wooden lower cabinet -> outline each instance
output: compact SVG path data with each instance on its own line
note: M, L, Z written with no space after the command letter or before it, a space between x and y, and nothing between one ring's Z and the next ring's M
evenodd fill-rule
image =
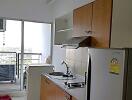
M72 99L73 97L64 91L60 88L47 78L45 76L41 76L41 83L40 96L40 100L77 100L75 99L76 98Z
M52 84L54 83L52 83L45 77L41 77L41 83L40 96L40 100L56 100L53 98L56 98L56 93L55 86Z
M56 100L72 100L71 97L72 96L62 90L58 87L56 87L56 92L57 92L56 96Z

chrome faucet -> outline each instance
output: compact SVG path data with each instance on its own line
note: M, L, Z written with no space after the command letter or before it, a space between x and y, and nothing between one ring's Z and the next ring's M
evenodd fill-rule
M65 64L65 66L67 69L66 74L69 75L70 73L68 65L65 61L61 61L63 62L60 64Z

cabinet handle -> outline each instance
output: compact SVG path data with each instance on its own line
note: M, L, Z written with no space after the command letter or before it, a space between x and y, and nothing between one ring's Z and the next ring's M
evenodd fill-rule
M89 53L89 60L88 69L88 73L87 86L87 100L90 100L90 96L91 88L91 72L92 68L91 61L91 55Z
M85 33L90 34L92 34L92 31L85 31Z
M66 98L66 97L63 99L68 100L70 100Z
M45 81L47 84L50 84L46 78Z
M66 100L71 100L66 96L63 98Z

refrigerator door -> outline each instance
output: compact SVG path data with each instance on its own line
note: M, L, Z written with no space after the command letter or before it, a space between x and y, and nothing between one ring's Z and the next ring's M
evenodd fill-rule
M91 57L91 83L90 96L90 100L122 100L123 88L123 84L124 68L125 54L125 50L107 49L91 49L93 48L89 49L89 54Z

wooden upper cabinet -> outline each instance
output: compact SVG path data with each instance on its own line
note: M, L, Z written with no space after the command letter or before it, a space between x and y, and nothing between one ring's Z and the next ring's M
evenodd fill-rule
M86 36L90 35L86 32L91 31L92 27L92 4L88 4L86 5L81 7L74 10L73 13L73 29L74 33L73 31L73 36Z
M91 3L81 7L74 10L73 15L73 25L74 31L73 36L92 36L92 43L91 41L92 47L94 47L109 48L110 44L110 40L111 26L112 10L112 0L95 0L95 1ZM91 31L89 34L88 31Z
M93 2L93 11L92 26L92 35L93 39L92 44L94 47L99 47L108 48L110 45L110 41L111 25L112 9L112 0L95 0L97 1Z

